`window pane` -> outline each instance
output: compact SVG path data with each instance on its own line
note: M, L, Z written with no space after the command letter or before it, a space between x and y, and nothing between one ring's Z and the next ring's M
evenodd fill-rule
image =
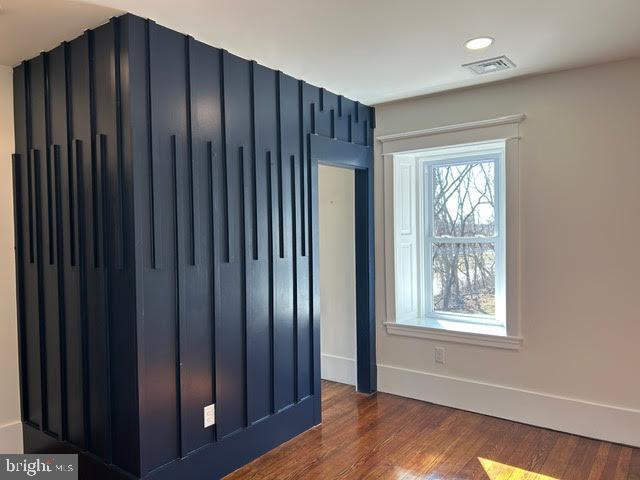
M434 311L445 313L458 313L472 315L495 315L495 243L434 243L432 261L433 299Z
M432 202L433 208L434 235L438 237L470 237L479 236L486 237L495 235L495 165L493 161L462 164L443 165L432 168L433 196Z

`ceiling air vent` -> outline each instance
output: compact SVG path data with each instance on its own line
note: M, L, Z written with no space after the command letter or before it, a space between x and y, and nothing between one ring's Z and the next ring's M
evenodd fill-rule
M496 72L513 68L516 66L510 59L505 56L492 58L483 60L462 65L478 75Z

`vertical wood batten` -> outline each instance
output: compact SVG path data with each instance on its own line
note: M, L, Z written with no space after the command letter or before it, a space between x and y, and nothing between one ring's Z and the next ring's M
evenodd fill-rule
M275 203L274 199L273 180L274 163L272 159L271 151L266 151L266 157L267 179L268 205L269 205L268 212L269 239L268 244L269 272L269 298L268 302L269 318L268 328L269 332L269 377L270 383L269 410L270 414L276 413L275 382L275 287L274 270L275 244L274 237L275 233L274 222L274 207Z
M158 221L156 212L157 206L156 194L154 160L156 156L156 149L153 132L153 109L152 94L151 71L150 21L146 19L145 26L146 82L147 100L146 104L147 108L148 160L149 203L150 234L151 238L150 246L151 260L152 269L157 269L162 268L160 261L161 256L159 245L160 241L158 229Z
M29 262L34 265L35 261L35 229L34 225L35 219L35 202L34 197L35 193L34 182L35 184L34 177L35 173L33 167L33 153L30 149L27 155L27 171L28 193L28 211L29 219L28 217L29 229Z
M251 229L252 234L251 241L252 260L259 260L258 227L258 221L257 178L256 180L257 173L256 132L255 121L256 123L255 104L255 69L256 61L250 61L250 104L251 112L250 116L251 122L250 126L251 134L251 218L252 220Z
M189 265L196 266L196 245L197 227L195 219L196 213L195 175L193 153L192 123L191 76L191 37L184 35L185 49L185 67L186 103L186 118L187 140L188 177L189 185L189 229L190 237L189 239L190 253Z
M65 294L66 285L64 279L64 274L63 225L61 220L62 204L61 165L60 147L58 146L54 151L55 200L57 225L56 231L57 259L58 284L59 320L58 332L59 360L60 369L59 382L60 409L59 416L60 427L59 438L65 441L68 439L68 398L67 369L67 352L66 348L67 330L67 324Z
M248 265L247 251L247 224L248 220L246 212L247 210L247 196L246 181L247 171L245 150L244 146L240 146L238 151L240 172L239 177L239 191L241 192L240 213L242 220L241 235L240 235L244 253L242 261L241 274L242 291L241 296L242 314L241 337L242 353L243 405L243 428L249 427L248 381L247 336L247 323L249 314L248 310L247 293L248 289L247 272Z
M215 307L217 298L216 291L216 272L217 270L215 265L217 257L215 218L217 217L217 205L215 188L216 182L215 167L214 146L213 141L207 141L207 155L209 170L210 222L210 242L209 246L211 254L210 269L212 276L211 286L210 290L211 294L211 311L210 324L211 332L210 336L211 348L210 358L211 380L211 400L214 405L217 401L216 386L216 313ZM213 424L211 438L213 442L217 441L217 425Z
M282 141L281 93L281 83L282 73L278 70L276 73L276 136L277 140L276 147L277 177L277 207L278 229L277 241L278 247L278 254L279 258L285 258L284 230L283 207L283 180Z
M46 158L46 200L47 222L47 239L48 263L50 266L55 265L54 250L55 252L54 227L54 213L53 184L52 186L54 180L52 170L53 156L52 154L55 147L51 146L47 151Z
M46 201L47 205L46 209L47 213L47 239L48 261L49 265L54 265L54 260L55 242L54 238L53 199L52 185L53 179L52 167L51 128L51 109L50 104L51 100L50 87L50 71L49 62L50 54L46 53L41 53L43 69L44 95L44 142L41 146L46 152Z
M38 298L38 330L39 334L38 343L39 348L40 370L41 414L40 415L41 420L40 427L41 431L48 431L48 396L47 373L46 348L46 330L44 314L42 307L43 303L42 268L41 227L41 201L40 186L41 182L40 175L40 151L36 149L31 149L31 155L32 167L34 186L33 185L34 195L35 220L36 226L35 230L36 244L37 286Z
M113 226L116 230L113 236L114 247L113 245L114 265L115 269L122 270L125 268L125 252L126 234L124 222L124 187L125 183L124 176L122 137L122 96L121 47L121 36L120 21L117 17L110 21L113 26L113 51L115 78L115 140L116 146L115 177L116 181L114 198L115 196L115 201L112 207L113 211Z
M66 416L66 379L65 324L64 279L64 265L62 247L62 223L60 219L61 206L60 166L61 162L60 145L52 145L50 149L51 177L51 192L55 221L55 227L51 235L54 239L55 249L53 263L53 267L56 283L56 292L58 309L56 313L57 323L57 360L58 370L56 379L58 384L56 389L58 406L57 419L58 424L57 437L61 440L65 440L67 435Z
M83 169L84 162L83 153L83 141L76 138L73 143L75 162L76 187L78 202L78 253L79 287L79 316L80 320L79 331L80 338L81 390L81 403L82 407L81 422L81 440L76 440L76 444L86 449L89 448L91 435L90 416L90 397L88 381L89 362L88 353L88 328L86 288L86 224L85 195Z
M228 158L227 149L226 107L225 94L225 57L226 53L224 50L220 50L219 70L220 74L220 100L221 118L222 158L223 206L222 213L224 220L224 237L225 241L224 245L225 259L226 263L233 262L233 256L231 252L231 246L229 218Z
M64 72L66 135L67 162L67 184L69 189L68 196L69 222L69 265L74 268L77 263L77 230L76 232L77 220L76 216L77 208L77 190L74 190L75 183L74 178L75 167L74 166L74 155L72 141L73 124L72 109L72 85L71 78L72 74L71 53L71 48L69 42L63 42L62 44L64 59Z
M175 372L174 370L176 389L176 413L177 457L182 458L184 454L184 442L182 430L183 418L182 405L181 398L183 389L182 378L182 364L181 360L183 329L181 318L184 307L181 300L181 280L184 276L180 251L183 242L180 232L179 218L182 210L181 199L179 171L176 135L170 135L170 143L172 178L172 189L174 216L174 222L172 226L173 232L173 240L175 260L175 284L176 306L174 319L175 323Z
M109 278L103 284L105 298L104 311L104 344L103 357L105 371L103 399L105 411L104 416L104 457L109 463L113 462L112 414L112 399L111 394L112 386L110 354L111 350L111 322L109 294ZM100 193L101 217L102 221L100 226L102 242L101 255L101 267L103 275L108 275L107 271L110 263L109 254L109 237L106 233L109 228L108 204L106 200L108 170L107 159L107 136L103 134L98 134L96 141L99 147Z
M305 173L305 132L306 128L304 116L304 82L300 79L298 93L298 101L299 143L300 141L299 160L299 172L300 176L299 180L300 198L300 246L300 255L305 258L307 249L306 242L307 235L306 216L307 216L305 194L306 190Z
M105 180L107 157L107 138L105 134L96 134L95 139L96 152L95 156L94 171L92 177L93 182L94 208L95 215L93 219L94 237L94 269L101 269L106 267L105 256L105 247L102 233L104 224L106 203L105 194Z
M77 229L77 214L78 208L77 201L78 197L77 184L77 177L75 173L77 169L77 156L75 152L73 143L69 142L68 150L67 183L69 189L68 194L68 203L69 229L68 233L69 239L69 267L76 267L78 262Z
M284 172L283 174L284 163L280 152L277 159L277 196L278 230L278 252L279 258L286 258L284 234L284 210L283 204Z
M296 403L299 399L298 356L299 343L298 338L298 252L298 238L297 234L299 229L297 220L296 193L298 190L296 187L296 160L295 155L290 155L290 194L292 224L292 262L293 288L292 290L293 296L292 300L293 304L293 335L292 339L293 349L293 396L292 401Z
M96 126L95 87L94 53L95 49L94 31L90 30L86 32L87 37L88 71L89 80L88 84L89 116L91 151L91 188L93 216L91 224L93 229L92 236L93 248L92 252L93 256L93 268L96 269L99 265L99 238L98 223L99 213L97 183L98 168L96 164L101 153L100 146L96 144Z
M330 138L334 139L336 138L335 121L335 110L331 109L330 112Z

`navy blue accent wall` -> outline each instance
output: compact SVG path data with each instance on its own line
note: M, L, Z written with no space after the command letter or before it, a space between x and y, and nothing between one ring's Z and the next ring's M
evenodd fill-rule
M370 108L140 18L127 14L14 68L16 148L14 174L21 393L26 451L70 451L82 453L82 469L85 478L218 478L320 421L319 295L316 222L317 180L311 155L313 138L335 139L335 145L348 145L370 161L374 110ZM216 404L216 425L204 429L203 407Z

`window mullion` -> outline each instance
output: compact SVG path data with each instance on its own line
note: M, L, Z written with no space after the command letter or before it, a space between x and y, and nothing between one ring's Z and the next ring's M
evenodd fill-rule
M434 237L430 236L426 240L436 243L444 243L451 244L460 243L464 244L477 243L496 243L500 241L501 236L487 237Z

